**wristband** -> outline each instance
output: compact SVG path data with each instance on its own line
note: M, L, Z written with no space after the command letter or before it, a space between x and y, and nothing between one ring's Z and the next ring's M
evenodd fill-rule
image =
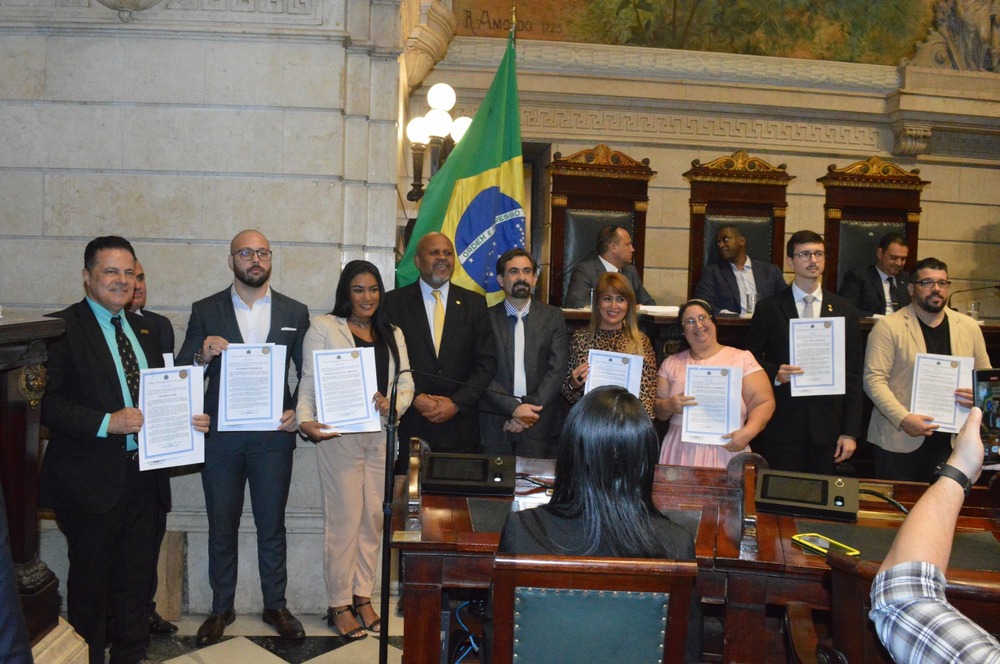
M972 483L968 476L960 470L946 463L941 463L936 467L935 474L936 477L946 477L953 480L963 487L965 493L967 495L972 486Z

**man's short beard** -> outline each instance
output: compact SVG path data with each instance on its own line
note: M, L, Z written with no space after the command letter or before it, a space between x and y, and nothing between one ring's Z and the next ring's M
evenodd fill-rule
M238 281L251 288L259 288L268 282L270 275L270 270L264 270L261 276L257 277L253 277L247 272L236 272L235 275Z

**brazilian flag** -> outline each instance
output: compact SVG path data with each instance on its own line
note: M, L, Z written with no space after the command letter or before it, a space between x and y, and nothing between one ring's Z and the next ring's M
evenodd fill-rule
M524 207L524 183L519 110L516 80L514 39L512 31L500 67L483 101L466 133L428 184L410 242L396 272L397 286L413 283L419 276L413 261L419 239L429 232L442 232L451 238L456 248L455 270L452 281L461 286L485 294L491 305L504 297L496 281L496 259L510 248L525 247L526 231Z

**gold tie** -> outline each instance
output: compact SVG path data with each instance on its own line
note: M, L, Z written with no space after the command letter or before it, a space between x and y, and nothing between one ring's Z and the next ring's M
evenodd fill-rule
M433 316L433 331L435 354L439 352L444 327L445 317L445 310L440 290L431 290L435 300L435 304Z

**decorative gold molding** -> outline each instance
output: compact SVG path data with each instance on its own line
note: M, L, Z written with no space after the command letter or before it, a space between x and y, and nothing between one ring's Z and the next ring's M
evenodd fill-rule
M787 208L783 207L773 207L773 216L776 218L785 218L787 215Z
M648 212L649 204L649 200L636 200L634 204L634 211L639 212Z
M565 208L568 204L568 197L564 194L554 194L551 198L551 202L552 206L557 207L561 207Z
M603 177L622 179L649 181L656 175L656 171L650 170L649 159L644 159L640 162L622 152L613 150L605 144L599 144L593 148L582 150L565 158L556 152L553 162L547 167L551 175L586 176L592 177L598 174Z
M922 191L924 187L931 183L921 179L919 169L907 170L892 162L886 161L877 156L873 156L866 160L856 162L842 168L837 168L835 164L828 165L828 174L816 180L826 187L831 186Z
M29 405L33 409L37 408L43 396L47 382L47 374L45 366L40 364L34 365L27 365L23 367L19 377L19 386L21 394L26 398Z
M825 217L830 220L840 220L842 217L842 210L838 208L827 208Z
M690 206L692 214L698 214L703 215L707 213L707 203L691 203Z
M692 168L682 175L691 182L721 182L787 186L788 182L795 178L787 173L785 164L774 166L757 157L753 157L743 150L739 150L730 155L719 157L705 164L696 159L692 161Z
M920 212L907 212L907 223L920 223Z

